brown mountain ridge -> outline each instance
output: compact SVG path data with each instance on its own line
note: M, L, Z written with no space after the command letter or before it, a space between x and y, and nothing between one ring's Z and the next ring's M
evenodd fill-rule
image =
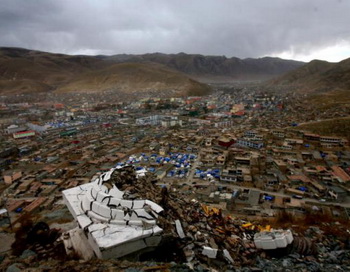
M307 92L333 91L336 90L346 90L350 91L350 57L338 63L332 63L324 61L314 60L305 65L282 76L274 80L270 81L270 84L275 85L291 85L298 86L300 91Z
M209 86L198 82L179 72L173 71L168 68L158 64L148 63L121 63L117 64L114 64L103 69L82 74L71 80L67 83L60 86L55 91L60 93L71 92L95 92L96 90L103 91L116 91L126 93L151 93L155 91L162 91L170 96L185 95L201 95L208 94L210 90Z
M277 87L283 85L293 86L296 92L307 95L305 102L317 108L326 109L336 107L340 107L344 109L350 107L350 58L349 58L337 63L331 63L324 61L314 60L307 64L276 79L269 82L268 85Z
M184 74L168 68L159 64L149 63L117 63L114 61L93 56L72 56L60 54L54 54L31 50L16 48L0 48L0 93L5 94L14 94L44 92L55 92L59 93L80 92L89 92L114 91L126 93L133 92L159 92L168 91L168 93L175 96L182 95L200 95L207 94L210 90L209 86L193 80Z
M238 80L259 80L272 78L301 67L305 63L292 60L286 60L278 58L267 57L254 59L252 58L241 59L236 57L228 58L224 56L206 56L198 54L187 54L183 53L173 54L151 53L153 54L133 55L117 55L106 57L106 59L121 62L153 62L162 64L168 67L198 78L205 77L225 77Z
M0 94L14 94L44 92L56 92L60 93L75 92L88 92L117 91L125 93L134 92L150 93L165 92L172 95L199 95L206 94L211 90L208 85L199 82L195 79L219 76L228 77L232 79L252 79L270 77L281 74L301 66L302 62L291 61L274 58L251 59L227 58L223 56L213 56L191 55L182 53L176 54L162 54L158 53L141 55L88 56L78 55L74 56L61 54L57 54L19 48L2 47L0 51Z

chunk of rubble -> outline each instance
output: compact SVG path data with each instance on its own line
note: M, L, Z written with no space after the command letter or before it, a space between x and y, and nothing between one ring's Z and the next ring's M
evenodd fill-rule
M279 248L284 248L286 247L293 242L293 235L291 231L289 230L272 230L270 231L265 231L258 233L257 232L254 236L254 241L256 248L261 249L267 250L271 250Z
M149 200L131 200L123 198L124 192L120 191L115 185L108 182L115 173L116 168L112 168L110 171L98 177L90 183L79 186L63 191L63 196L66 204L69 210L78 223L79 227L84 231L89 244L98 258L104 259L111 258L118 258L148 247L154 247L158 245L161 240L161 234L163 230L157 226L157 222L158 214L164 210L157 204Z
M232 263L233 265L234 261L229 252L227 249L224 249L223 252L224 257L231 263Z
M178 220L175 221L176 227L176 229L178 234L181 239L185 238L185 235L180 221Z
M217 257L216 256L218 251L217 249L214 249L210 247L204 246L202 252L202 254L208 257L213 259Z

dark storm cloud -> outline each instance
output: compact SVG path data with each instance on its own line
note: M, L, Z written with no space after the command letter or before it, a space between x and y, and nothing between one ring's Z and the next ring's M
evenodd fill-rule
M348 13L350 9L350 1L316 0L300 0L296 1L282 0L258 0L242 1L227 0L213 1L195 0L160 1L147 0L141 1L95 0L0 0L0 46L13 46L65 53L107 54L156 52L173 53L181 52L246 57L257 57L285 52L290 52L295 55L307 55L316 50L341 44L350 45L350 17Z

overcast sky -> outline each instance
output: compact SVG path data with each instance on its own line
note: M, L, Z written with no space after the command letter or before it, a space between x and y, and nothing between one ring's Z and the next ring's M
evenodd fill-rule
M350 57L350 0L178 0L37 0L0 0L0 46L8 46L19 47L70 54L118 54L125 53L136 54L156 52L171 53L183 52L210 55L225 55L229 57L235 56L239 58L273 56L308 61L312 59L321 59L331 61L338 61Z

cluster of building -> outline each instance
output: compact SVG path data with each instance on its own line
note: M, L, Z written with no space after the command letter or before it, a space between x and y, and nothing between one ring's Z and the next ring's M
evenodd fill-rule
M58 103L43 102L23 103L2 103L0 109L0 160L2 205L16 221L24 213L64 207L60 202L63 190L85 186L97 175L117 166L132 165L138 170L145 170L156 175L159 185L177 189L179 193L201 201L212 207L220 208L227 214L243 214L247 216L275 216L282 210L300 213L311 211L349 219L350 159L349 139L330 135L316 135L298 129L298 123L303 121L298 114L292 118L288 115L299 102L291 103L292 98L274 94L256 93L244 89L237 91L219 91L207 97L165 98L140 99L135 102L99 102L67 99Z

